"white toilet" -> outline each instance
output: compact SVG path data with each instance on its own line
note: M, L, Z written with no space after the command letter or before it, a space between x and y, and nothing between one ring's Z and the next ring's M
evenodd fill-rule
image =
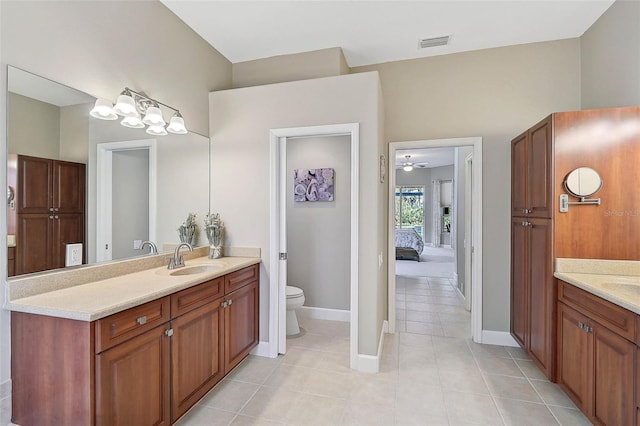
M287 311L286 326L286 335L289 336L301 335L301 330L299 326L296 313L296 309L302 307L305 301L304 293L302 289L292 286L286 286L286 307Z

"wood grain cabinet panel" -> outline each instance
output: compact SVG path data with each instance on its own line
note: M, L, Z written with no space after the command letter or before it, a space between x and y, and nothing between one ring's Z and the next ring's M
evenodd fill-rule
M226 303L232 302L225 308L224 315L225 327L224 334L225 338L224 351L225 373L229 371L239 363L258 344L259 296L258 280L253 282L225 296Z
M591 396L590 369L589 336L584 329L584 325L588 323L588 318L562 303L558 303L558 347L557 382L583 412L588 408Z

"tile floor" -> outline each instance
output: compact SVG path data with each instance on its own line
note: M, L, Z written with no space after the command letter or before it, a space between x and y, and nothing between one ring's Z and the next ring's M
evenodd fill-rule
M288 353L275 359L249 356L178 422L178 426L225 425L457 425L590 425L588 421L558 387L546 380L521 349L475 344L468 337L469 318L447 279L404 278L398 280L398 314L403 331L394 335L386 335L379 374L358 373L349 369L349 324L340 322L300 319L306 333L303 337L288 340Z

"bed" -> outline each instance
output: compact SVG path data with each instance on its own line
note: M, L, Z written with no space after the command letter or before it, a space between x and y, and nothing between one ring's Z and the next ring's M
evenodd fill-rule
M401 229L396 229L395 232L396 260L409 260L420 261L420 255L424 248L424 243L420 235L412 228L403 228Z

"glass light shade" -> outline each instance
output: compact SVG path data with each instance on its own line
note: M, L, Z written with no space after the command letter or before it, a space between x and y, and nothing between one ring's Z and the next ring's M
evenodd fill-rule
M122 116L129 117L134 116L138 114L136 108L134 99L130 95L122 94L118 98L116 104L113 108L114 112Z
M160 107L151 106L147 108L145 116L142 120L143 123L152 126L163 126L167 123L163 119Z
M148 134L156 136L162 136L167 135L167 132L163 126L157 125L151 125L147 128L146 133Z
M91 116L99 119L108 120L115 120L118 118L117 114L113 110L113 106L111 102L102 98L96 100L94 107L90 112Z
M166 130L171 133L176 134L186 134L187 130L184 124L184 122L183 118L177 115L176 115L171 118L169 126L167 126Z
M403 170L408 172L413 170L413 166L411 165L405 165L403 168Z
M127 116L121 121L121 125L131 128L144 128L145 126L142 122L139 114L135 113L137 114L133 116Z

